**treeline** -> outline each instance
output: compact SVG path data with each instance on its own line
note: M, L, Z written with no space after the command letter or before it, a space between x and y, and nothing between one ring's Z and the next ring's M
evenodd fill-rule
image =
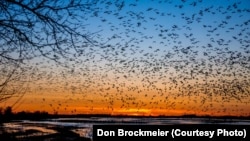
M47 112L43 111L39 111L31 112L23 111L15 113L13 112L11 107L6 107L5 109L0 107L0 122L4 122L14 120L39 120L43 119L50 118L51 115Z

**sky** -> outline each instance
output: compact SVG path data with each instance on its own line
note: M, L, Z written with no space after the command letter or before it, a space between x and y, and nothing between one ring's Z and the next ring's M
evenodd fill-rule
M227 115L250 116L250 29L250 0L239 0L190 0L118 0L116 1L98 1L93 6L93 10L86 12L82 20L86 26L84 31L96 42L88 46L81 45L85 48L74 61L69 62L70 68L59 66L52 61L45 58L37 58L29 62L33 69L34 74L29 75L31 83L25 84L25 94L21 97L14 97L4 102L0 103L0 107L13 106L14 111L46 111L50 113L67 114L101 114L124 115L182 115L186 114L207 115Z

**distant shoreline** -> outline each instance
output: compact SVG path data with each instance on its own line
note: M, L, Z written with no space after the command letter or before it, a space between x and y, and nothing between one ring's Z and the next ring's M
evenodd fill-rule
M196 115L189 115L173 116L145 116L129 115L118 115L102 114L79 114L71 115L63 114L59 114L57 115L51 115L54 117L70 117L68 118L72 117L76 118L85 117L115 117L132 118L209 118L226 119L250 119L250 116L212 116L206 115L202 116Z
M83 118L100 117L113 118L111 117L130 118L197 118L216 119L222 119L229 120L233 119L250 120L250 116L229 116L231 115L219 116L201 115L190 114L186 114L178 116L168 116L164 115L154 116L146 115L148 116L140 115L121 115L103 114L60 114L51 114L47 112L42 111L37 111L35 112L23 112L15 113L11 112L3 114L0 114L0 123L3 122L8 122L14 120L42 120L50 118Z

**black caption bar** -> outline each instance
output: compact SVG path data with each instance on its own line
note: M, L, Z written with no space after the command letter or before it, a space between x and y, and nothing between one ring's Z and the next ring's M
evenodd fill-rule
M249 131L250 129L250 125L239 125L207 124L188 124L186 125L93 125L93 141L103 141L105 140L112 141L120 139L129 139L136 140L151 139L155 139L158 141L168 141L166 140L176 141L197 139L208 140L219 140L232 139L244 141L250 141L250 135Z

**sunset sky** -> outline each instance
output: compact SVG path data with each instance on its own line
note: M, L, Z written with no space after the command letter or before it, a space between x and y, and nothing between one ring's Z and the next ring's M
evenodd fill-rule
M13 106L13 111L47 111L51 113L68 114L119 114L142 115L181 115L186 114L209 115L231 115L250 116L250 11L250 0L244 0L190 0L119 0L117 1L99 1L91 6L96 10L87 11L81 20L86 24L85 32L96 42L89 46L84 46L84 51L78 54L74 60L66 62L70 67L63 67L46 58L38 58L28 61L32 74L26 74L30 82L24 82L23 89L20 93L21 97L14 97L4 102L0 103L0 107Z

